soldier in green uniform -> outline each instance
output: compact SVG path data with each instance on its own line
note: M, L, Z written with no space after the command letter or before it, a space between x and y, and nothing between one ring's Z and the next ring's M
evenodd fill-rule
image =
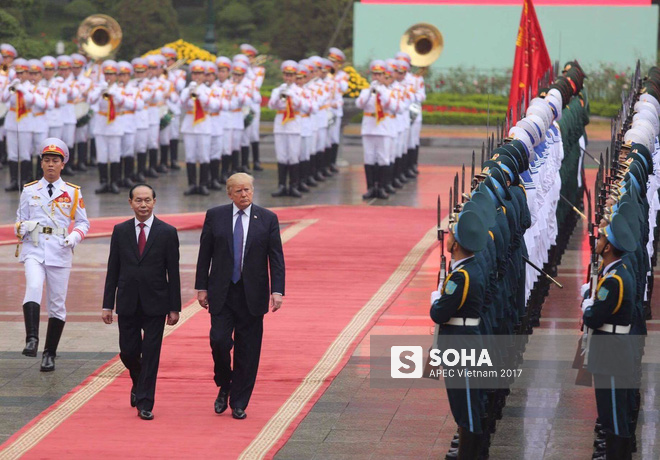
M472 211L465 211L458 215L456 222L450 225L446 248L452 258L450 270L445 280L440 280L439 290L432 293L431 319L440 325L439 349L447 348L442 345L451 343L450 348L461 348L450 336L481 336L480 326L487 281L474 254L485 248L489 237L488 231L478 214ZM480 456L482 441L482 418L484 414L484 407L480 390L470 386L470 378L466 375L458 378L464 379L463 388L450 388L452 382L447 382L447 392L451 410L459 429L459 448L455 451L450 451L447 458L476 459ZM475 348L473 343L469 348Z
M589 298L583 301L583 320L586 327L593 331L588 352L587 369L593 374L598 417L606 434L605 452L596 450L599 459L625 459L630 458L632 443L629 423L631 414L629 401L630 387L627 383L633 369L634 351L629 336L635 303L636 291L634 277L629 267L623 260L624 255L635 250L636 240L624 216L617 213L612 215L609 223L603 221L599 230L600 235L595 250L602 258L603 271L600 275L594 298Z

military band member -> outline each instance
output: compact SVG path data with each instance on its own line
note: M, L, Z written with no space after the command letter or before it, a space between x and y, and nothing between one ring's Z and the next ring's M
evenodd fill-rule
M215 128L214 135L217 135L217 130L221 130L222 134L220 150L221 170L219 182L224 185L229 176L232 165L232 154L231 149L232 135L232 131L230 127L232 111L238 107L238 98L232 95L233 84L231 79L232 63L230 59L224 56L217 57L215 64L218 70L217 75L217 79L214 83L214 93L222 97L220 110Z
M137 89L137 101L135 117L136 123L135 145L137 164L135 182L145 182L147 175L147 160L149 121L149 115L147 109L147 101L151 96L151 88L146 77L148 68L146 60L142 58L134 58L131 62L134 72L134 79L132 83Z
M181 93L181 100L185 113L181 127L184 141L186 156L186 166L189 186L183 195L190 195L194 194L209 195L208 184L209 176L212 123L209 114L209 110L216 110L220 102L211 97L211 90L205 83L205 76L206 66L202 60L194 60L190 65L190 69L192 81ZM199 163L199 183L197 179L197 163Z
M9 106L9 111L5 118L4 127L6 132L8 159L10 174L10 182L4 191L19 191L19 183L24 184L31 176L32 121L31 108L34 100L34 96L31 90L31 84L28 80L28 65L26 59L18 58L13 63L16 77L6 86L2 94L2 102Z
M238 172L241 168L241 145L245 128L244 123L244 119L243 108L250 105L250 94L248 94L248 88L242 83L249 68L247 62L240 58L232 60L232 77L227 86L227 94L232 103L235 108L231 109L227 125L225 125L226 135L230 136L228 140L230 146L232 162L232 166L231 170L232 174Z
M440 325L438 349L455 348L457 344L449 336L481 336L480 324L486 287L486 278L474 255L485 248L489 237L488 230L477 213L472 211L464 211L458 215L456 222L450 225L445 249L451 254L451 262L446 279L440 279L438 290L433 292L431 298L432 304L430 314L434 322ZM470 377L465 374L464 381L465 388L455 388L448 385L446 390L452 414L459 428L459 441L456 459L478 459L481 453L482 433L482 419L484 412L481 391L469 383Z
M305 193L310 191L309 187L316 187L318 183L314 180L310 164L310 159L312 148L313 131L311 118L318 110L318 105L314 97L313 90L309 87L310 77L310 72L308 60L303 60L299 62L296 78L296 83L301 89L301 95L305 102L300 109L301 144L300 153L300 180L298 186L298 191Z
M253 169L256 171L263 171L260 162L260 137L259 139L260 129L261 102L252 104L253 116L252 121L246 130L246 134L249 141L252 152L253 160ZM240 49L241 53L245 55L249 58L250 71L254 86L255 91L260 92L265 76L265 68L256 64L256 60L258 53L257 49L251 45L247 44L241 44Z
M16 76L15 67L14 61L18 58L18 54L16 50L13 46L9 44L4 43L0 45L0 54L3 60L2 63L1 72L7 76L10 83Z
M48 137L48 125L45 115L49 102L48 97L48 89L42 75L43 73L43 65L40 60L36 59L28 60L28 72L30 81L32 85L32 91L34 95L34 100L32 106L32 143L31 152L39 159L41 143ZM42 174L41 168L39 166L39 162L37 159L37 173L36 178L40 178ZM32 170L32 163L30 163L30 173Z
M121 164L121 145L123 133L123 127L118 117L123 109L124 99L121 88L118 84L117 79L119 67L115 60L105 60L101 67L104 79L89 92L89 104L98 104L98 110L95 114L93 121L94 125L93 129L96 141L99 176L101 187L95 190L97 194L109 193L118 194Z
M181 108L180 99L173 103L173 98L168 98L167 103L169 110L173 113L170 125L170 144L169 148L170 156L170 161L169 168L173 170L177 170L181 169L178 163L178 149L180 132L181 112ZM174 90L178 96L186 85L186 74L185 70L179 68L175 69L171 68L177 63L178 55L174 49L167 47L163 47L160 52L166 59L167 78L172 84Z
M76 152L77 162L74 166L72 163L72 169L83 172L87 171L88 153L89 127L91 119L83 123L79 120L76 120L75 134ZM74 104L86 103L88 94L92 84L92 80L84 75L83 68L87 63L86 58L80 54L75 53L71 55L72 63L72 73L75 79L79 91L79 95ZM81 118L83 118L88 114L84 114Z
M411 125L410 134L408 141L408 150L411 160L412 169L415 174L418 174L418 163L419 149L422 121L422 112L420 111L415 117ZM421 104L426 100L426 92L424 78L420 75L415 75L408 71L404 80L410 85L411 93L413 96L413 102ZM395 54L395 58L404 60L411 66L411 58L406 52L400 52Z
M138 88L134 85L130 84L133 68L129 62L121 60L118 64L119 71L118 76L118 82L121 88L121 92L124 102L118 118L123 130L121 145L121 154L120 175L119 186L127 188L132 188L135 184L133 180L135 173L135 141L137 129L136 116L135 114L139 103L142 108L144 103L138 100Z
M341 134L341 129L343 114L343 96L348 90L349 75L342 69L345 61L345 56L343 52L337 48L329 48L328 57L331 62L333 67L332 75L336 85L331 109L334 116L334 121L329 130L329 137L331 148L331 157L330 168L333 172L337 172L336 165Z
M146 176L150 178L158 178L158 172L166 172L159 163L159 143L160 121L160 111L159 107L163 102L163 92L159 78L161 74L161 62L158 55L149 55L146 59L148 67L144 84L149 90L144 92L146 109L148 114L149 124L147 142L149 165Z
M172 121L174 118L174 113L170 110L170 106L180 107L179 93L175 89L174 83L168 77L166 73L166 59L163 55L158 55L161 64L162 72L158 77L159 87L163 94L163 100L159 105L159 135L160 157L160 165L158 171L164 173L169 172L168 164L170 161L170 147L172 132ZM169 122L163 123L164 117L168 117Z
M275 140L275 146L278 168L278 190L270 195L276 197L287 196L302 197L298 187L300 179L300 169L301 133L300 108L307 103L302 94L302 89L296 85L296 78L298 70L298 65L295 61L287 60L281 64L282 77L285 82L273 90L269 103L269 108L277 111L273 129ZM289 178L289 187L286 186L287 174Z
M211 62L206 62L205 84L211 89L210 97L219 103L209 107L209 112L211 127L210 160L210 175L209 188L213 190L223 190L222 184L226 182L226 178L221 177L220 165L222 156L223 148L224 120L222 114L227 113L230 103L225 97L225 92L222 84L217 80L218 68L216 64ZM225 79L228 72L226 67L223 72Z
M385 190L389 161L390 143L390 135L386 121L386 109L390 102L391 92L384 83L385 63L381 60L373 60L370 65L370 72L372 81L370 87L362 90L356 101L356 106L364 111L361 130L364 153L364 160L367 188L367 192L363 196L364 200L374 198L387 199L389 196Z
M69 158L68 148L62 140L55 138L47 138L42 143L40 154L44 178L24 186L16 218L16 234L23 241L20 261L25 266L26 290L23 306L26 330L26 346L22 353L27 356L36 356L39 342L39 317L44 281L47 286L46 298L49 321L41 366L43 372L53 371L58 346L66 320L66 297L74 247L83 240L89 229L89 224L80 187L64 182L59 175ZM69 234L68 229L73 221L73 230Z
M72 176L76 174L72 171L75 164L75 137L76 119L74 105L80 94L80 90L72 73L72 61L71 57L64 55L57 56L58 70L58 77L62 78L61 88L66 94L66 102L61 108L60 112L63 122L62 139L67 145L71 154L71 166L66 166L62 172L62 176Z

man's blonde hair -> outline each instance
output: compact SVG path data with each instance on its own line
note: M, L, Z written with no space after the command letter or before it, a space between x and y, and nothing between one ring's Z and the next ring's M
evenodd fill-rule
M227 179L226 186L226 190L228 194L232 194L232 187L237 184L242 183L249 182L254 191L254 179L251 175L244 173L235 173Z

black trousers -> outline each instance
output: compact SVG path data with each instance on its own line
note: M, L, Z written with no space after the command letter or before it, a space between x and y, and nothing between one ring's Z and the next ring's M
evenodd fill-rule
M226 302L219 314L211 315L210 341L214 363L214 380L216 385L229 393L229 407L245 409L248 405L255 384L259 363L263 332L263 316L254 316L249 313L243 283L240 281L236 284L231 283ZM231 351L234 347L232 368Z
M142 314L141 309L138 304L137 314L133 315L118 315L120 358L129 371L136 392L137 404L137 409L153 411L156 384L162 341L166 316L147 316Z
M629 396L630 390L617 387L617 379L625 381L619 377L599 374L593 374L598 417L603 427L604 431L620 436L627 437L631 435L629 422L631 415L629 405Z

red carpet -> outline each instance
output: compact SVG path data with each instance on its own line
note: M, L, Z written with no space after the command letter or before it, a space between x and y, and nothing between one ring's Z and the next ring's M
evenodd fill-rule
M266 315L262 357L258 380L246 420L236 422L228 412L218 417L212 410L217 391L212 379L212 362L208 340L209 318L205 312L199 312L164 340L155 408L155 421L142 422L128 403L130 380L126 372L95 395L53 430L42 428L50 434L25 454L25 458L230 458L237 458L299 386L344 329L396 271L403 277L396 290L379 300L377 313L368 320L334 366L332 371L289 426L283 426L267 456L271 457L284 442L347 360L351 350L391 301L415 273L434 244L428 233L435 224L435 210L386 207L312 207L279 209L277 213L281 221L316 220L284 245L287 268L287 294L282 311ZM89 388L93 375L0 447L0 452L22 442L20 437L52 412ZM415 263L409 266L401 263L417 244ZM171 215L166 220L174 225L175 219Z

